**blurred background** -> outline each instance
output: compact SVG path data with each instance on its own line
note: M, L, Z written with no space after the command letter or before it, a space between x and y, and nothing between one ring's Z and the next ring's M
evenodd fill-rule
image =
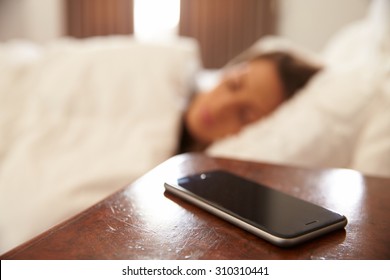
M36 42L47 42L63 36L70 36L78 38L120 34L129 34L144 40L160 40L171 39L177 35L193 37L198 40L201 48L205 68L217 68L224 65L227 61L245 49L263 35L271 34L283 36L314 51L320 51L331 36L343 26L364 16L371 0L208 0L68 0L0 0L0 42L17 38L27 39Z

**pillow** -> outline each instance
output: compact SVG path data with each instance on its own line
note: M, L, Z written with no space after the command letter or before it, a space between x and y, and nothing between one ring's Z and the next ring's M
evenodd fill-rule
M197 93L202 92L206 92L210 90L216 86L220 81L222 77L223 73L223 69L203 69L199 71L198 72L195 78L195 92Z
M390 109L390 85L387 81L387 84L371 105L369 109L371 111L362 128L358 139L352 161L350 167L354 169L359 170L367 174L371 174L390 177ZM390 81L390 73L387 80Z
M359 21L351 23L336 33L326 45L321 54L323 58L328 64L339 65L340 62L347 63L355 63L356 61L378 59L379 63L382 63L388 59L390 54L390 2L387 0L374 0L370 5L367 16Z
M237 56L227 63L225 67L229 67L235 64L252 59L261 54L270 52L279 51L290 53L299 58L303 60L313 64L322 65L322 58L316 53L312 51L285 38L280 37L276 36L269 35L263 37L257 41L250 47Z

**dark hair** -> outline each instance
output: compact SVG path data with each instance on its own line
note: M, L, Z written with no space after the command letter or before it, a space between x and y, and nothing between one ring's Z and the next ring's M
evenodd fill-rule
M262 54L254 58L253 60L263 59L267 59L275 63L278 73L283 85L284 91L286 98L291 98L299 89L303 88L310 79L314 75L322 68L319 66L299 58L291 54L285 52L279 51L273 52Z

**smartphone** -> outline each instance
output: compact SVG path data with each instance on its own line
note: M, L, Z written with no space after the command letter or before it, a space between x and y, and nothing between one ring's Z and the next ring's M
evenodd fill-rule
M293 246L335 230L344 228L347 223L346 217L330 210L289 195L226 171L220 170L211 171L180 178L171 182L165 182L165 190L200 207L260 237L278 246L285 247Z

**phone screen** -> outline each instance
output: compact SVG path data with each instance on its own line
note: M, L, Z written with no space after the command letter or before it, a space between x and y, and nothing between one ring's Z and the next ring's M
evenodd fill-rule
M225 171L218 170L194 175L182 178L177 180L177 185L193 195L198 199L253 226L273 235L282 238L292 238L309 233L336 223L343 223L344 227L346 223L346 218L339 214L319 206L283 193L261 184L246 179Z

